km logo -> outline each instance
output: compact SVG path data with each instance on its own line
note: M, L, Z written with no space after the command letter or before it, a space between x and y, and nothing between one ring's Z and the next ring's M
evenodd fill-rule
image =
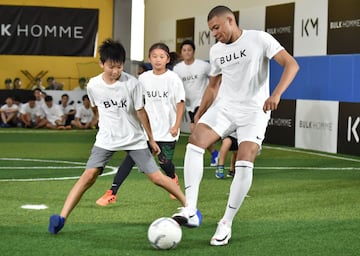
M357 117L354 122L352 122L352 118L350 115L348 118L348 124L347 137L347 141L350 142L351 140L351 135L353 135L355 139L356 142L359 143L359 136L357 131L357 127L359 126L360 121L360 117Z
M309 32L311 28L311 30L315 30L315 35L318 36L319 22L319 18L311 19L313 18L309 18L307 19L302 19L301 35L302 37L311 35L310 34Z

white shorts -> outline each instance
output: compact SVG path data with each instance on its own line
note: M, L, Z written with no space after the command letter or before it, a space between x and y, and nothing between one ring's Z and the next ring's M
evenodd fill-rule
M270 113L265 113L261 110L256 112L237 112L237 113L229 111L228 108L220 106L217 104L213 104L203 115L200 119L198 123L203 123L207 125L211 128L222 138L223 138L229 135L236 130L238 144L244 141L250 141L258 144L260 148L264 139L266 130L270 116Z

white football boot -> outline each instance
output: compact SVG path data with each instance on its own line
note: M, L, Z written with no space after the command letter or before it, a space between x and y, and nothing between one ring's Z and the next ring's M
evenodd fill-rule
M220 246L227 245L231 237L231 225L222 220L218 223L218 225L216 231L213 237L211 238L210 243L212 245L216 246Z

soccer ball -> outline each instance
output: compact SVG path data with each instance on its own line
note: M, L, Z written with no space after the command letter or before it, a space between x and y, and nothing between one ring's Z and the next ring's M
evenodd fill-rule
M167 217L161 217L152 222L148 230L148 239L153 247L157 249L173 249L178 245L181 240L182 236L182 231L180 225L176 221L171 218Z

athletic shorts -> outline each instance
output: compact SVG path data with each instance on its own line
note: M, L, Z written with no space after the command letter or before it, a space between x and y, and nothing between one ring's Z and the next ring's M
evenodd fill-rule
M139 171L146 174L150 174L160 170L155 161L149 149L147 147L146 149L132 150L126 151L133 160L139 169ZM86 165L86 169L94 168L98 168L101 170L101 174L106 165L116 151L112 151L108 150L95 146L93 146L90 156Z
M194 123L194 117L197 112L199 108L200 107L197 107L193 110L195 111L188 111L188 112L190 119L191 123Z
M238 143L237 139L231 136L227 136L227 139L228 137L231 141L231 145L229 149L231 151L237 151L238 149Z
M239 144L244 141L248 141L256 143L261 149L262 142L264 138L270 115L269 113L265 113L261 110L257 112L244 113L242 112L231 112L226 108L217 104L213 104L203 115L200 119L198 123L203 123L209 126L213 130L222 138L223 138L229 135L234 131L236 131L237 140Z

